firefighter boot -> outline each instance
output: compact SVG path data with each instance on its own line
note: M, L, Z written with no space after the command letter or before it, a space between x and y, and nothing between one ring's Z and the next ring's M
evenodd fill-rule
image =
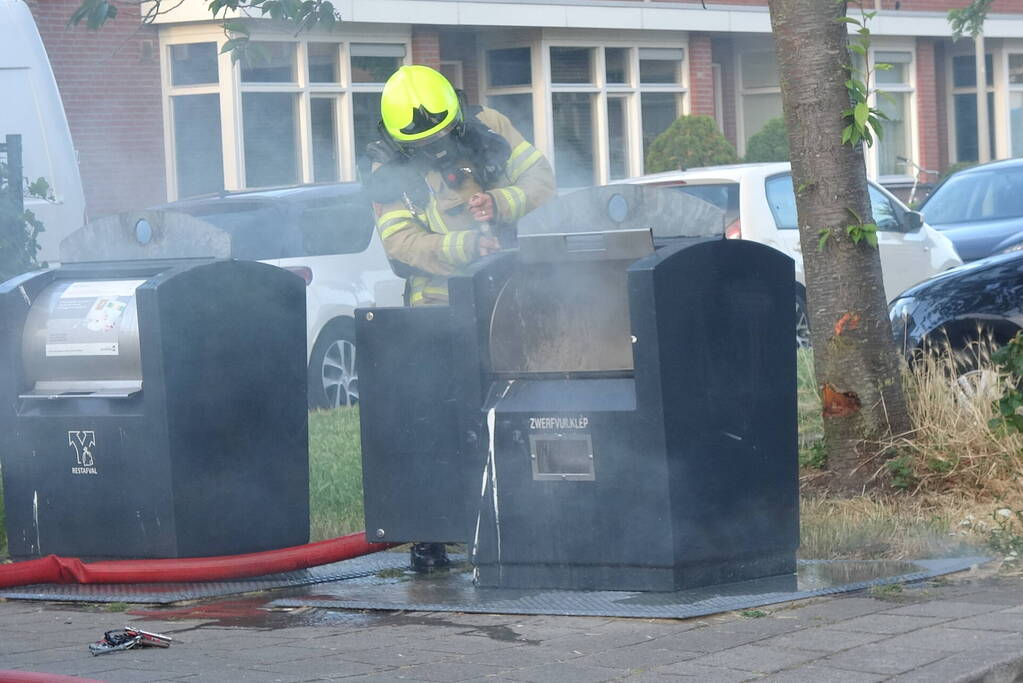
M414 543L411 547L411 566L414 571L425 573L448 567L450 563L443 543L430 543L423 542L419 543Z

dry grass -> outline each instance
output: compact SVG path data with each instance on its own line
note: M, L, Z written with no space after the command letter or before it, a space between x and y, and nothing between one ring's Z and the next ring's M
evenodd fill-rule
M956 364L963 361L962 355L955 356L947 352L923 357L904 378L914 432L893 441L892 445L911 467L912 485L906 489L913 493L950 495L958 499L1017 502L1023 497L1023 435L1006 433L1003 428L990 426L989 422L996 414L992 405L1003 393L1011 379L999 373L990 360L990 345L975 345L969 353L972 372L954 381Z
M994 509L991 504L977 501L930 496L914 497L904 495L885 497L876 494L849 499L838 499L823 497L804 497L801 506L801 557L819 559L916 559L982 553L994 526L992 519Z
M998 509L1023 510L1023 436L988 425L995 414L993 404L1010 380L996 371L990 359L991 345L980 343L965 353L952 354L949 349L921 359L903 376L913 431L878 445L888 458L876 468L875 478L887 484L866 496L848 500L804 496L802 511L802 556L820 558L901 558L939 556L981 550L992 541L992 532L998 528ZM812 356L800 357L800 457L805 481L812 481L817 473L810 457L824 451L813 438L820 423L820 405L813 387ZM964 379L954 379L965 366L975 370Z

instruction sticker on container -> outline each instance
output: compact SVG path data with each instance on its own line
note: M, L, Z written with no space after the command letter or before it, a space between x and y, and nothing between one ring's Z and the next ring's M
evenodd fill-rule
M60 296L61 299L85 299L116 298L120 297L129 298L135 295L135 290L146 280L97 280L93 281L79 281L71 283Z
M119 356L118 326L134 295L136 288L146 280L93 280L72 282L59 294L51 311L47 326L47 338L45 353L47 357L99 356Z

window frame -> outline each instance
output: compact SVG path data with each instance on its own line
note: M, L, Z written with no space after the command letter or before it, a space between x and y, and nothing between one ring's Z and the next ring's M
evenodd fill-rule
M870 46L868 64L870 69L876 69L877 53L908 53L910 58L908 62L904 62L906 72L902 84L884 84L878 83L875 72L871 74L870 87L878 91L871 94L869 101L871 106L878 107L882 106L883 93L906 95L907 100L904 123L905 127L905 156L916 164L921 165L918 130L917 65L916 42L900 42L878 39ZM882 175L880 171L879 144L885 144L883 140L869 147L865 147L864 154L867 165L868 176L879 183L911 181L916 174L912 166L907 162L905 175L892 174Z
M177 181L177 166L172 98L179 95L214 94L219 96L224 185L225 192L260 188L248 186L245 176L244 128L242 117L242 93L291 93L297 96L296 111L297 184L311 184L315 182L311 105L312 98L333 99L335 112L334 131L338 165L336 174L340 182L357 180L353 94L358 93L381 93L384 83L353 83L350 46L354 43L399 46L405 51L398 64L410 65L412 52L411 31L409 27L375 27L371 33L358 28L342 27L332 32L314 31L295 36L292 32L274 28L272 24L256 20L249 22L251 40L258 42L287 42L296 44L296 65L293 82L269 83L241 82L241 63L233 63L230 55L219 53L228 38L219 24L209 23L163 27L160 32L160 58L164 123L164 145L168 201L181 199ZM170 51L173 45L210 42L217 45L219 83L187 86L172 86ZM308 44L325 42L338 45L337 83L310 82L308 66Z
M946 82L946 110L948 114L947 138L948 146L948 158L950 164L959 163L957 125L955 110L955 95L976 95L979 85L967 86L954 86L954 57L975 57L973 41L963 41L946 51L945 60ZM1001 68L1005 53L998 46L988 43L985 48L985 55L990 54L992 67L989 72L992 84L986 87L986 92L994 104L993 108L989 107L989 117L993 122L989 132L992 138L995 153L993 159L1002 157L1002 139L1006 137L1002 130L1003 126L999 112L999 84L1003 77L1007 83L1007 75L1000 78ZM966 160L975 162L978 160Z
M1011 57L1018 56L1023 60L1023 41L1005 45L1004 52L1006 93L1004 110L1006 134L1006 147L1005 154L1000 154L999 157L1015 157L1014 150L1014 144L1019 144L1021 152L1020 156L1023 156L1023 140L1014 141L1011 115L1012 111L1012 95L1017 92L1023 98L1023 80L1019 83L1012 83L1010 79L1010 67ZM1018 132L1023 139L1023 124ZM998 98L996 93L996 106Z
M673 45L666 40L650 41L632 41L589 39L561 39L553 37L543 42L544 75L546 88L545 111L548 121L548 144L551 151L550 158L556 169L557 162L553 136L553 96L557 93L585 93L591 95L594 122L593 143L594 172L593 185L604 185L620 178L611 178L610 146L607 103L609 98L622 100L625 123L627 152L625 178L644 174L645 154L643 139L642 96L646 94L662 93L675 95L676 117L689 113L688 38ZM592 82L588 84L573 84L553 83L551 79L551 47L579 47L592 49ZM640 53L643 48L682 50L678 81L674 83L640 83ZM626 75L624 83L608 83L605 50L610 49L625 49L625 67Z
M570 29L542 29L527 31L502 33L500 38L479 41L478 61L481 78L481 100L485 105L493 95L531 95L533 112L533 144L542 151L556 168L557 162L554 146L553 97L555 93L589 93L593 98L594 138L594 186L611 182L607 103L609 97L623 99L626 131L626 178L642 175L644 171L644 158L640 98L643 93L675 93L677 115L688 114L690 109L689 54L688 34L684 32L663 32L655 38L623 40L620 32L582 31ZM530 48L532 84L518 86L493 86L489 81L488 51L509 48ZM575 84L553 83L551 77L551 47L592 48L592 82ZM639 48L668 49L682 49L682 57L678 82L673 84L640 84L639 79ZM626 77L624 83L608 83L606 70L606 49L626 49Z
M746 144L748 137L746 129L746 96L775 95L781 98L780 79L779 71L779 84L771 86L747 86L743 73L743 60L753 55L761 55L768 52L774 58L775 51L772 38L756 38L745 41L734 40L734 49L733 62L735 70L734 78L736 98L735 126L736 130L736 151L740 158L746 155ZM750 135L754 134L759 131L752 131ZM777 64L775 57L776 68L779 68Z

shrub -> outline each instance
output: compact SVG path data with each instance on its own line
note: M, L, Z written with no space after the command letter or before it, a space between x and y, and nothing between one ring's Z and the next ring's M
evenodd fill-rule
M691 168L701 166L736 163L738 159L735 150L719 130L714 120L710 116L697 115L680 117L650 144L646 156L646 172L650 173Z
M37 239L43 228L42 224L30 210L25 210L21 204L20 196L24 182L17 171L12 169L5 163L0 163L0 283L14 276L39 267L36 257L39 247ZM30 196L38 196L48 200L52 199L49 186L44 179L40 179L28 185L27 191Z
M749 163L762 162L781 162L790 160L790 156L787 131L783 118L777 117L768 121L758 132L751 136L747 142L745 162Z

